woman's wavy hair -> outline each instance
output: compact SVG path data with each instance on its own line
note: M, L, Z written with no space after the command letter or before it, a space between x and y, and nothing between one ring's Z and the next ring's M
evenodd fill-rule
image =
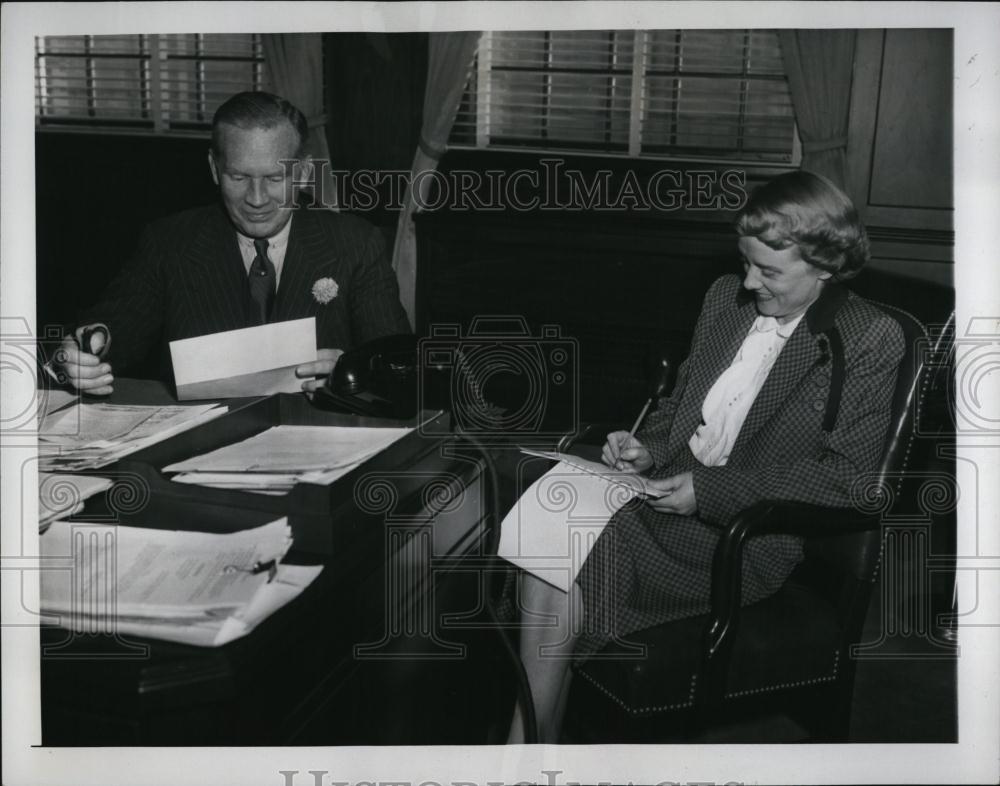
M757 189L737 216L735 227L738 235L755 237L772 249L779 250L797 246L803 259L816 267L834 274L833 279L846 280L857 275L870 259L870 248L866 231L850 198L825 177L803 170L797 170L776 177Z

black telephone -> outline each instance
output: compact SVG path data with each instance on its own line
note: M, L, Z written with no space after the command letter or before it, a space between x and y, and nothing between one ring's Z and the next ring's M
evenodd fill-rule
M405 419L413 417L417 413L419 368L416 336L410 334L397 334L378 338L344 353L339 359L332 373L313 398L313 403L320 408L369 416Z

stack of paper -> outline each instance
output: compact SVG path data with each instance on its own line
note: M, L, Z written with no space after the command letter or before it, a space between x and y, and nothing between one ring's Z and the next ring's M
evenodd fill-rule
M38 414L42 418L46 417L51 413L79 400L79 394L70 392L57 388L39 390L40 404L42 405Z
M41 532L55 519L70 516L82 510L86 499L111 487L114 482L110 479L96 476L61 474L41 472L39 476L39 524Z
M39 435L40 469L48 471L76 471L103 467L125 456L225 413L227 407L215 405L183 406L148 406L116 405L105 403L81 403L52 413L43 419Z
M82 522L55 521L40 539L43 570L41 576L41 609L63 627L91 632L133 634L205 646L218 646L250 632L258 623L299 594L319 573L323 566L291 566L280 564L292 541L287 519L283 518L257 528L226 534L149 529Z
M179 473L172 479L178 482L267 493L286 493L297 483L327 484L348 472L410 432L413 428L364 428L282 425L273 427L241 442L165 467L164 473Z

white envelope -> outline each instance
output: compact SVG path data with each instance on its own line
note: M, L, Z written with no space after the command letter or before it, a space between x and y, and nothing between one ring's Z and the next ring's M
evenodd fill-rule
M295 377L294 370L298 365L315 361L317 357L315 318L310 317L177 340L169 343L178 400L211 399L264 395L280 392L298 392L304 380Z

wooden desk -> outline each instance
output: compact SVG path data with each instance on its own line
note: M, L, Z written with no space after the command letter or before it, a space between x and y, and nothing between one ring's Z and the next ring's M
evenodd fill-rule
M481 460L461 449L453 435L420 436L401 466L380 466L380 478L402 491L391 510L355 500L325 523L335 531L351 531L330 555L293 549L290 560L324 563L324 572L302 595L243 638L219 648L202 648L132 637L80 634L50 627L42 631L42 703L43 745L279 745L485 743L488 728L512 697L508 665L499 658L500 647L486 621L483 607L484 545L488 524ZM257 506L206 505L160 494L154 484L149 507L117 518L132 525L153 517L153 525L182 520L210 530L255 525L275 518L263 497ZM114 396L118 401L162 403L163 387L120 379ZM166 448L155 447L119 464L131 470L165 455ZM106 500L95 499L79 517L115 514ZM335 416L348 424L351 416Z

